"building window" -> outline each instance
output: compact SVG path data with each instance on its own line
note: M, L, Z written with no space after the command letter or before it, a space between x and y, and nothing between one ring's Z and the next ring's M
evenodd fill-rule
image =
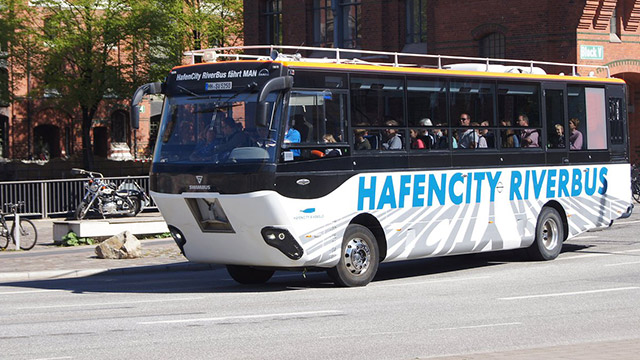
M266 4L266 9L265 13L266 21L266 37L267 44L283 44L282 23L282 0L269 0Z
M501 33L495 32L487 35L480 40L480 57L499 58L506 58L505 43L505 36Z
M314 45L326 47L333 47L333 41L334 23L333 14L331 6L331 0L315 0L314 3Z
M426 0L407 0L406 5L406 21L407 25L406 34L406 44L419 43L425 43L427 40L427 13Z
M314 45L326 47L358 48L361 38L361 1L357 0L332 0L314 0L314 6L313 10L314 18Z

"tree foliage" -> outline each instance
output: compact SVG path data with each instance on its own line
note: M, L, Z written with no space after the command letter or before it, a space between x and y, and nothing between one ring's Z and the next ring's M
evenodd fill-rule
M189 0L22 0L0 0L0 6L3 10L0 16L0 45L4 38L9 45L8 61L13 65L14 81L27 74L33 78L32 97L45 98L71 113L81 113L82 143L85 166L91 168L92 161L90 130L99 107L105 99L128 99L136 87L144 83L162 79L172 67L181 64L185 50L206 46L233 45L242 38L242 0L193 1Z

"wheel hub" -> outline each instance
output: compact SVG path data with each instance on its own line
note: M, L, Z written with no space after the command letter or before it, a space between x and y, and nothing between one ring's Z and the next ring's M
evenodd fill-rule
M558 237L558 224L552 219L547 219L544 223L543 227L542 236L542 242L545 248L549 250L553 250L556 246L559 240Z
M344 255L345 259L345 265L352 274L359 275L367 271L371 262L370 248L361 238L354 238L349 241L346 246Z

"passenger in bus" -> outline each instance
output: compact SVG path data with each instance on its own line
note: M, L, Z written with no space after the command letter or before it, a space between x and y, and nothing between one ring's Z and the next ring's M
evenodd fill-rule
M577 129L580 121L576 118L571 118L569 121L570 132L569 139L570 146L570 150L581 150L583 145L583 136L581 132Z
M433 130L434 142L433 148L436 149L449 149L449 144L448 137L445 130L440 129L442 128L438 128ZM446 126L446 124L437 124L437 126Z
M215 127L209 125L205 132L205 136L202 142L199 143L193 153L189 157L191 161L197 161L208 160L212 158L215 153L215 148L217 144L216 137Z
M565 148L565 142L564 127L560 124L555 124L556 137L555 142L554 144L556 148Z
M372 148L371 144L367 138L368 132L366 129L355 129L354 132L354 139L355 137L354 148L356 150L371 150Z
M495 137L493 132L485 128L483 128L478 130L479 133L478 148L495 148ZM485 121L481 122L479 126L485 127L489 127L489 122L485 120Z
M403 148L402 140L396 129L392 128L387 128L389 129L385 129L386 137L386 141L382 145L383 150L399 150ZM385 125L390 127L395 126L399 126L399 123L395 120L389 120L385 122Z
M418 132L414 129L410 129L411 150L412 149L425 149L426 147L424 142L422 139L418 138Z
M342 151L340 149L332 148L326 148L324 152L326 157L331 157L340 156L342 155ZM323 140L325 144L328 144L337 143L337 142L332 134L327 134L323 135Z
M301 136L299 131L292 127L291 127L287 129L287 130L284 137L284 142L287 143L300 143L301 141ZM298 149L292 149L291 151L294 157L299 156L300 156L300 150Z
M221 129L224 136L216 148L216 152L220 155L228 155L234 148L247 146L249 144L250 140L246 134L242 131L238 129L238 126L235 122L232 117L227 117L222 120L221 125Z
M506 129L502 131L502 148L515 148L520 147L519 137L515 133L514 129ZM500 124L504 127L511 127L511 121L503 120Z
M475 148L478 141L478 135L475 129L468 129L464 130L459 130L463 134L459 134L459 139L458 144L460 148L469 149ZM471 126L471 116L463 112L460 116L460 126L465 127Z
M426 149L430 149L433 148L434 143L434 139L432 135L429 134L428 130L424 129L422 129L418 131L417 138L421 140L424 144ZM434 126L429 118L424 118L420 120L419 125L422 126Z
M537 129L523 129L521 132L520 139L521 147L539 147L539 134ZM519 126L525 127L529 127L529 120L527 115L522 114L518 116L518 122Z

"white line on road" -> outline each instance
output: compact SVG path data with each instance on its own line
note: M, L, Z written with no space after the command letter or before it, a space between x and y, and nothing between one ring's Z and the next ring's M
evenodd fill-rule
M477 277L451 278L445 279L441 279L433 280L418 282L405 282L391 283L387 284L373 283L376 285L368 285L376 288L379 287L402 286L417 285L426 285L438 283L445 283L466 281L470 281L484 279L491 278L491 276L479 276Z
M544 294L534 295L520 296L512 297L498 298L498 300L515 300L537 298L555 297L566 296L579 295L610 292L620 291L635 290L640 289L640 287L623 287L621 288L602 289L596 290L591 290L572 292L558 293Z
M100 308L111 305L126 305L146 303L168 302L173 301L187 301L204 299L204 297L190 297L188 298L176 298L168 299L146 300L131 301L111 302L107 303L103 302L99 302L95 304L67 304L53 305L39 306L25 307L15 308L18 310L29 310L44 309L55 308L76 307L80 306L85 307L96 306L100 306Z
M466 326L457 327L441 328L429 329L429 331L436 331L457 330L470 329L485 328L492 327L509 326L520 325L523 323L517 322L513 322L509 323L505 323L487 324L482 325Z
M637 261L633 262L627 262L623 263L609 264L603 266L605 267L618 266L625 265L640 264L640 261Z
M566 260L580 259L584 258L599 257L605 256L620 255L627 253L629 253L640 252L640 249L634 249L632 250L620 251L616 252L604 253L591 253L582 255L578 255L563 257L559 257L553 261ZM581 254L583 253L579 253L577 254Z
M16 291L0 292L0 295L5 295L24 294L34 293L51 292L61 292L63 291L68 292L69 290L49 289L45 289L41 290L26 290Z
M182 319L176 320L153 321L147 322L138 322L137 324L141 325L164 324L182 323L203 322L217 322L239 320L265 319L272 318L284 318L307 317L338 315L344 314L344 312L336 310L325 310L323 311L297 312L298 313L277 313L271 314L249 315L229 316L225 317L203 318Z
M46 358L33 359L36 360L58 360L67 359L71 359L73 358L69 356L65 356L65 357Z

